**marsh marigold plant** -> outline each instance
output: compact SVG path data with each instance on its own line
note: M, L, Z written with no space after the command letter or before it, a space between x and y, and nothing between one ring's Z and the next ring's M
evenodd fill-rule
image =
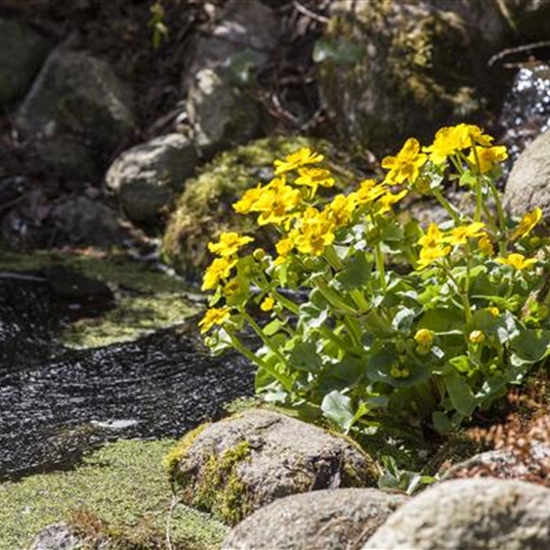
M273 181L251 188L232 206L237 213L253 217L258 225L273 231L277 238L272 251L256 247L253 235L226 232L208 246L214 257L204 276L203 289L213 292L200 328L212 350L237 349L257 365L256 390L272 401L295 409L311 418L324 418L343 431L373 433L378 429L420 435L427 426L446 433L505 393L510 384L519 384L529 370L549 355L550 333L548 278L549 259L547 239L534 234L542 218L538 208L513 221L504 212L495 182L508 153L477 126L461 124L439 130L432 144L424 147L412 137L396 155L383 158L384 179L366 179L347 193L335 193L335 179L323 162L323 156L306 148L275 162ZM403 205L406 199L421 196L437 200L448 214L446 222L421 225ZM446 199L443 189L450 184L463 187L470 200L470 208L460 210Z

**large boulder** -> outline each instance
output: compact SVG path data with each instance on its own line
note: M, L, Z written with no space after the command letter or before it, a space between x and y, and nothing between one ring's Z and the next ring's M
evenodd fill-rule
M420 0L416 2L393 2L385 0L337 0L331 4L331 19L324 36L317 44L314 56L319 65L319 85L323 105L331 117L340 136L347 144L351 142L383 154L391 150L411 135L421 139L431 138L435 129L453 120L470 119L479 114L487 102L500 100L506 75L495 67L488 67L487 62L491 55L499 52L514 32L502 11L503 3L495 0L455 2L451 0Z
M167 461L169 475L177 494L184 503L213 513L216 518L234 525L256 510L284 496L328 488L372 486L376 482L378 471L371 459L352 442L311 425L270 410L251 409L188 434L170 454Z
M121 206L128 218L134 221L143 221L156 215L161 209L169 204L175 192L180 192L183 188L184 181L193 173L198 160L197 154L194 146L190 140L180 134L170 134L153 139L146 143L136 146L122 153L111 165L106 175L106 185L117 194Z
M513 216L520 216L538 206L542 209L544 219L548 222L550 221L550 131L546 131L529 144L514 164L506 183L504 194L504 205Z
M163 238L162 253L164 260L171 265L180 273L190 277L197 277L207 265L211 258L207 248L207 243L217 239L220 232L230 230L242 231L255 230L251 217L236 214L230 205L238 200L246 189L254 186L259 182L266 184L273 178L273 161L294 152L303 147L311 147L324 154L328 165L335 174L341 185L348 185L359 182L359 176L350 169L345 167L345 163L349 164L348 159L327 142L303 137L275 137L258 140L251 143L220 154L202 169L199 175L185 183L185 190L179 199L176 207L170 218ZM269 247L275 236L266 231L257 233L257 241Z
M247 92L232 84L229 70L225 68L207 69L199 70L190 87L187 102L187 110L193 130L196 146L206 155L211 155L223 149L250 141L259 131L260 116L259 109L253 97L247 96Z
M124 141L135 127L135 123L130 93L114 73L108 64L85 53L62 49L58 49L51 53L31 89L18 110L16 118L16 127L24 139L51 141L54 145L58 141L73 141L85 147L91 157L104 162Z
M275 48L278 42L280 21L277 12L259 0L249 0L245 3L240 0L229 0L208 23L192 40L186 52L186 60L183 78L183 89L187 91L197 73L202 69L212 69L222 66L230 66L237 70L242 62L259 65L266 61L268 56Z
M18 22L0 18L0 104L8 104L24 95L30 86L35 76L53 44L52 41L33 29Z
M448 481L437 485L411 500L392 515L366 543L363 550L409 548L417 550L454 550L458 549L511 550L542 550L550 547L550 490L539 485L523 482L485 478L481 479L463 479Z
M324 490L289 496L278 500L260 509L235 527L228 535L222 545L222 550L270 550L275 548L289 550L323 550L358 549L386 520L390 515L408 500L407 496L387 493L376 489L349 488L351 489Z

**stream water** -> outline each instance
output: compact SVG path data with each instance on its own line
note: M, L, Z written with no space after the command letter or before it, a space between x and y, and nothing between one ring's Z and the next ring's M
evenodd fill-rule
M15 477L72 463L80 457L83 451L110 439L178 436L205 420L219 417L223 405L237 397L251 394L253 390L253 373L251 367L239 356L229 354L221 358L213 358L202 348L193 323L163 330L131 342L84 350L67 349L55 338L60 322L79 305L62 299L48 282L32 276L0 277L0 478Z

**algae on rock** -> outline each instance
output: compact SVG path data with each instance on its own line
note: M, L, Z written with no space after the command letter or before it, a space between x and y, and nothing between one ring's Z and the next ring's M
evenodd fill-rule
M220 232L230 230L245 231L253 229L252 219L235 213L231 206L247 188L252 187L258 182L265 184L273 178L272 164L275 159L283 157L303 147L311 147L324 154L326 162L343 186L359 182L359 176L350 169L345 167L344 160L327 141L295 136L265 138L220 154L210 163L203 168L199 176L187 182L183 193L169 221L163 238L162 251L163 259L181 273L195 278L206 266L210 258L206 243L216 239ZM257 243L268 248L274 243L274 236L265 230L257 233Z

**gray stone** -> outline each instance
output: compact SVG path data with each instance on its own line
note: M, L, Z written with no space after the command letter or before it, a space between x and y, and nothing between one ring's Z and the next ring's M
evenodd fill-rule
M386 522L366 543L364 550L396 549L436 550L478 549L489 550L545 550L550 548L550 490L540 485L519 481L484 478L480 479L462 479L443 482L427 490L407 503L391 516Z
M53 44L50 40L31 28L18 22L0 18L0 104L6 104L12 102L25 94Z
M260 509L235 527L228 535L222 545L222 550L271 550L275 548L279 550L329 550L358 549L383 524L390 515L409 499L405 496L387 493L376 489L348 488L350 489L324 490L289 496L278 500Z
M52 140L60 137L69 139L74 135L79 142L85 145L96 158L103 159L111 154L124 140L133 129L135 125L129 92L116 76L108 64L85 53L58 49L51 53L43 67L32 88L20 107L16 117L16 125L23 138Z
M180 192L183 188L185 179L192 175L196 166L198 159L195 147L187 138L180 134L168 134L132 148L124 152L113 162L106 175L106 185L118 195L121 206L129 219L136 221L142 221L155 215L172 200L174 192Z
M223 149L234 145L246 143L258 133L259 125L259 110L254 100L246 95L243 91L232 85L228 71L221 68L216 69L204 69L198 72L190 88L187 103L187 110L195 135L195 142L198 148L207 155L211 155Z
M527 146L514 165L507 180L504 193L504 205L513 216L521 216L537 207L542 209L544 219L550 222L550 130L539 136Z
M116 244L121 244L126 234L120 223L116 212L102 203L83 196L63 198L52 210L51 217L58 230L65 235L67 240L72 244L98 246L110 246Z
M244 2L240 0L229 0L221 10L219 14L210 25L210 28L202 29L201 33L195 37L186 53L188 57L183 77L183 88L186 92L194 79L195 74L202 69L208 68L212 69L224 65L228 65L235 56L244 51L254 52L265 56L276 47L279 36L279 27L280 23L276 11L270 8L258 0L248 0Z
M97 163L86 146L72 139L60 137L47 140L37 141L35 150L38 157L42 162L57 174L71 181L68 187L75 189L83 189L86 184L99 178L99 168Z
M331 20L316 48L314 57L319 64L319 87L322 103L342 140L358 144L379 154L390 153L408 137L418 137L422 142L432 139L434 131L440 126L474 116L490 98L500 99L506 84L499 71L487 67L488 58L503 48L511 31L496 2L473 0L419 0L415 2L384 2L376 0L338 0L331 3Z
M64 523L57 523L49 526L41 530L37 535L28 550L81 550L84 540L75 534L74 530Z
M379 473L371 459L349 440L331 434L319 428L270 410L252 409L187 435L172 454L168 466L171 479L184 503L212 512L219 519L233 525L254 511L279 498L293 494L329 488L373 486Z

